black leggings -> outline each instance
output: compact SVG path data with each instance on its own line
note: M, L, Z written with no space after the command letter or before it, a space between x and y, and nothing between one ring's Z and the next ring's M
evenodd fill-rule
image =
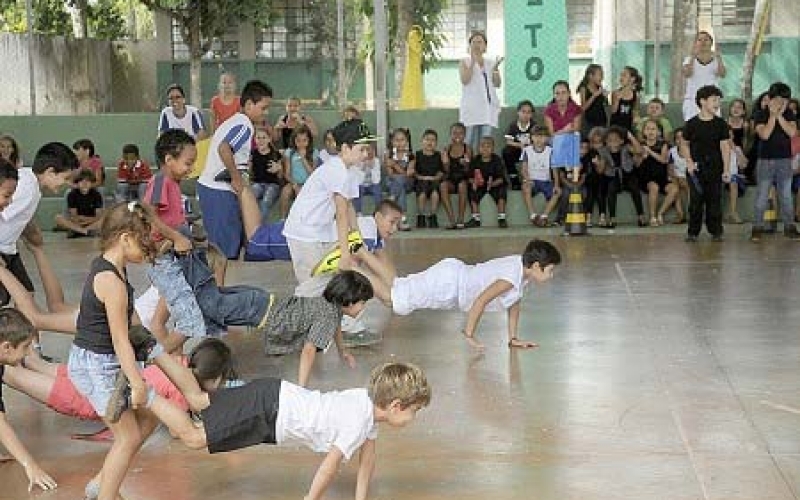
M602 187L604 177L596 175L586 177L585 187L586 193L584 207L584 211L588 214L592 214L595 203L598 207L600 216L606 214L607 198L607 192L603 193Z
M634 170L632 172L626 173L623 172L621 181L618 177L603 177L606 184L609 215L612 219L616 217L616 205L618 192L627 191L630 193L636 212L638 216L642 216L644 212L642 198L639 183L638 173Z

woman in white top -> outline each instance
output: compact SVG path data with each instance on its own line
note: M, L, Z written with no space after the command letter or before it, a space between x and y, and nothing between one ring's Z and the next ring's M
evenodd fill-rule
M459 121L466 126L466 143L472 146L473 150L477 151L480 139L485 136L492 136L492 129L497 127L500 105L496 90L501 84L499 66L503 60L502 57L496 60L484 56L487 45L486 35L481 32L474 32L469 39L469 46L470 56L460 62L459 71L462 88L462 94L459 112Z
M684 59L682 70L683 75L686 80L686 90L683 105L683 115L684 121L688 121L699 113L695 98L698 89L707 85L718 85L718 79L726 77L726 69L717 46L717 52L712 51L713 39L707 31L699 31L696 37L691 56Z
M181 129L185 131L193 138L198 141L208 137L202 115L199 109L193 106L185 104L185 93L183 89L180 85L174 84L167 89L167 94L170 105L163 109L160 116L158 134L170 129Z

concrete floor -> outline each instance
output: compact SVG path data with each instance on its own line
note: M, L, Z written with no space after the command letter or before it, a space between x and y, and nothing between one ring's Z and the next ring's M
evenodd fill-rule
M458 334L463 319L458 313L420 312L406 318L386 318L384 343L355 351L359 365L354 371L343 367L331 351L315 369L311 385L324 390L362 385L371 366L388 359L412 360L426 370L435 394L432 403L411 427L400 430L384 429L378 442L379 458L371 498L388 500L471 499L526 500L610 499L721 500L789 500L800 496L800 344L797 339L798 246L780 237L754 245L747 241L742 229L734 228L725 243L684 244L676 229L576 238L551 237L562 250L566 261L550 284L531 289L524 301L520 336L541 342L539 350L509 352L505 345L505 315L487 314L478 333L488 346L483 355L474 354ZM321 458L309 451L263 446L217 456L190 451L162 435L150 442L136 461L122 490L127 500L262 499L302 499ZM6 388L7 414L39 461L59 481L60 488L37 498L77 500L85 483L100 465L108 445L69 440L70 433L94 430L98 424L66 419ZM469 261L519 252L531 234L548 234L520 228L509 231L414 232L397 241L395 253L401 272L416 271L446 256L458 256ZM247 377L269 374L296 379L296 358L273 360L262 357L259 339L235 333L229 337ZM57 235L48 245L51 257L58 254L70 297L78 297L92 242L65 242ZM232 282L256 283L283 293L293 288L289 263L257 264L235 263L229 274ZM14 463L0 465L0 500L27 498L23 470ZM329 499L353 498L356 463L346 465L327 494ZM63 357L69 340L48 334L44 350ZM143 283L140 271L135 273L137 285Z

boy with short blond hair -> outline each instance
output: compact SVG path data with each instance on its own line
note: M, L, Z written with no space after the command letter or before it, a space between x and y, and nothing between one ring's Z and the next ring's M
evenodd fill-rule
M200 414L202 423L194 424L188 414L149 390L147 407L185 444L194 449L206 448L212 453L231 451L259 444L293 445L301 444L315 451L327 454L319 468L306 495L306 500L318 500L323 497L343 460L350 460L358 451L360 464L356 483L357 498L366 498L375 463L375 444L379 423L385 423L392 427L403 427L413 421L418 411L430 404L431 390L424 372L413 364L387 363L373 369L367 388L322 393L309 390L279 379L271 378L259 379L237 388L223 388L210 393L204 392L190 371L167 356L160 356L157 360L159 365L186 397L191 410Z

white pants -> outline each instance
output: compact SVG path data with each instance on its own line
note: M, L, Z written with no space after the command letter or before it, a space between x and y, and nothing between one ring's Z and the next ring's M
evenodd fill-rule
M333 274L328 274L312 277L312 272L314 268L336 245L336 243L306 242L290 238L287 239L296 278L299 283L294 292L295 296L310 297L318 297L322 295Z
M399 315L407 315L418 309L455 310L459 309L459 280L466 265L458 259L448 258L437 263L422 272L396 278L393 283L391 293L393 311Z

